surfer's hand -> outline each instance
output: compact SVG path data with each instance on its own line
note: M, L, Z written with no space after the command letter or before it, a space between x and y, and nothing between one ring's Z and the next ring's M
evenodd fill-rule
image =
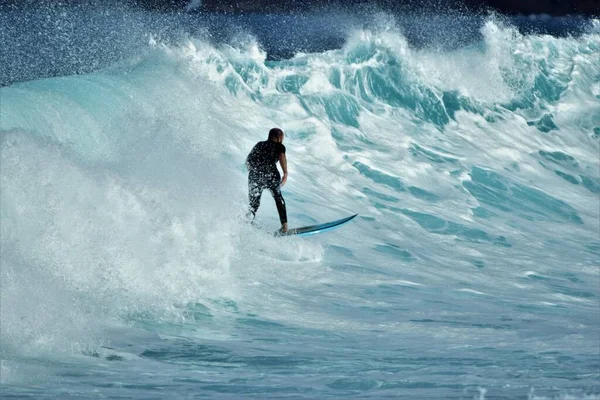
M287 173L284 173L282 178L280 186L284 186L287 180Z

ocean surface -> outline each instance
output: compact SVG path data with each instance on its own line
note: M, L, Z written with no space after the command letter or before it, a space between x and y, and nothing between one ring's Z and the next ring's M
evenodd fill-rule
M561 33L549 35L502 16L397 17L375 12L365 17L350 15L213 17L102 9L1 12L1 197L0 394L2 398L227 399L385 399L600 399L600 23L596 20L565 19ZM276 125L286 132L289 179L283 189L291 228L359 214L356 219L338 230L306 238L276 238L267 233L279 227L276 207L266 191L257 216L258 227L246 224L247 192L245 156Z

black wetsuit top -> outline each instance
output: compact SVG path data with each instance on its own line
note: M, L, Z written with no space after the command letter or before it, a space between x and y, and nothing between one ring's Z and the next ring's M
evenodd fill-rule
M263 141L256 144L248 156L246 162L251 174L257 174L266 177L271 176L275 176L279 177L279 173L277 169L276 165L279 160L279 154L285 154L286 150L285 145L269 140Z

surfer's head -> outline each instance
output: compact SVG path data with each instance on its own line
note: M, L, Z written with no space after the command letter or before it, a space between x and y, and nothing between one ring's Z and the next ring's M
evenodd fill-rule
M269 134L268 139L279 143L282 143L284 138L284 133L281 129L277 128L272 128L269 132Z

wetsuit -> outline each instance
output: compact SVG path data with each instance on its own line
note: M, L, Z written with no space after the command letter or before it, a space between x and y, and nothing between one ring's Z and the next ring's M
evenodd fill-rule
M246 164L249 170L248 184L249 186L249 210L253 219L260 204L261 195L264 189L269 189L275 201L279 215L280 221L282 225L287 222L287 215L285 203L280 189L281 177L276 165L279 159L279 154L285 154L286 149L284 145L270 140L257 143L247 157Z

